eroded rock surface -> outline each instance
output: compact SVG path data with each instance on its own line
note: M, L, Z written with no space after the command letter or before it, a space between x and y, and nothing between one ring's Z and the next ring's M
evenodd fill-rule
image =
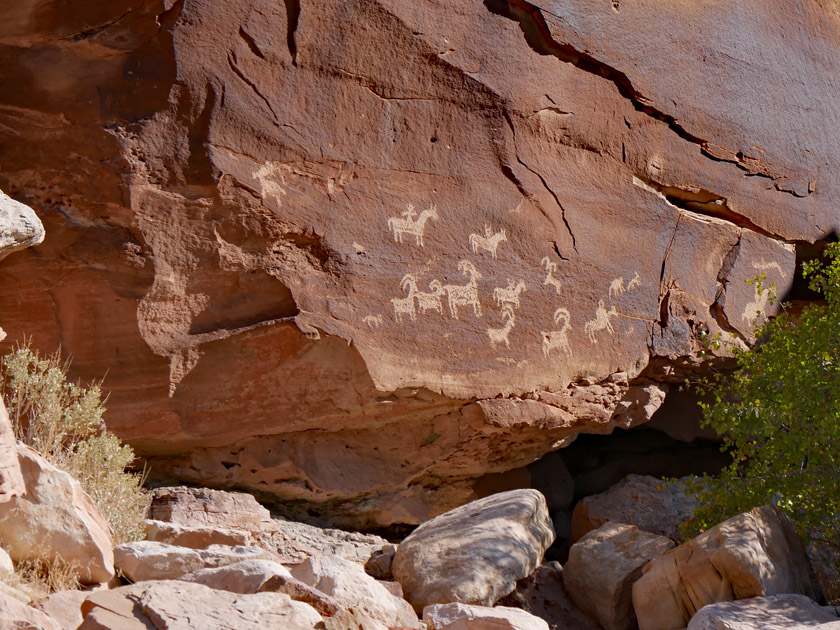
M720 602L781 594L801 594L815 599L820 595L803 544L791 521L774 507L768 505L728 519L688 542L652 560L644 569L641 578L633 584L633 605L641 630L667 630L683 628L703 606Z
M692 495L686 495L685 486L681 483L674 483L644 475L629 475L606 492L584 498L576 504L572 514L571 529L571 542L575 542L588 532L596 529L606 522L622 523L635 526L644 531L668 537L676 542L683 540L678 528L690 518L698 504L697 499Z
M79 626L79 630L183 630L198 628L205 630L264 630L268 628L283 628L289 630L313 630L321 621L320 615L309 605L291 600L287 595L280 593L237 594L212 589L202 585L172 580L146 582L92 594L83 604L84 622Z
M69 474L55 467L35 451L19 442L17 446L17 453L26 492L0 504L0 536L14 561L53 561L59 556L84 585L108 582L114 575L113 537L110 526L78 482Z
M108 379L111 428L150 458L156 476L256 490L278 498L293 510L325 514L361 526L422 522L472 498L475 478L527 464L581 432L602 432L648 420L669 386L698 365L699 339L708 333L741 345L772 306L744 281L763 272L783 296L794 277L793 242L821 239L840 228L838 169L838 9L822 0L735 0L723 6L694 3L491 0L487 1L328 0L313 4L267 0L38 3L24 0L1 9L0 184L15 200L35 206L48 234L42 246L11 256L0 269L0 310L14 342L29 333L41 349L61 347L74 356L74 376Z
M514 490L481 499L452 510L421 525L398 546L392 566L393 578L402 585L406 598L418 612L433 604L459 603L492 606L499 599L514 590L517 581L531 574L542 561L544 552L554 540L554 533L543 496L535 490Z

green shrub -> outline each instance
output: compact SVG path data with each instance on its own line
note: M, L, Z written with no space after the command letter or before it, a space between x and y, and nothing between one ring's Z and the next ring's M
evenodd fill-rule
M62 361L58 352L45 358L25 344L3 358L0 367L0 386L17 438L41 453L47 460L76 478L111 525L117 543L140 539L145 536L142 522L148 507L148 498L142 487L142 475L126 471L135 458L134 451L106 429L103 419L105 411L99 382L85 387L67 381L68 362Z
M702 503L684 533L693 535L735 514L764 504L773 503L790 515L805 538L840 551L840 379L840 244L831 244L826 251L827 265L816 262L806 264L804 272L812 289L822 292L825 302L808 304L797 317L784 308L779 316L767 322L757 331L758 343L747 351L734 350L737 367L735 372L706 380L700 387L713 398L711 403L702 405L705 422L723 436L725 449L731 453L734 461L719 476L695 479L692 488ZM759 292L767 290L759 280L756 287Z

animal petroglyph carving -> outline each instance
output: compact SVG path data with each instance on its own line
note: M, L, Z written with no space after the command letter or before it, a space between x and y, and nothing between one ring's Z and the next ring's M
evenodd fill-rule
M401 217L392 217L388 219L388 228L393 232L395 242L402 243L404 235L414 236L416 245L423 247L424 245L423 239L426 222L430 219L438 219L435 205L431 204L429 209L425 210L415 219L415 212L413 204L408 204L407 210L403 212Z
M424 313L429 310L433 310L441 314L443 313L442 300L442 296L446 293L439 280L435 279L429 283L430 293L415 290L414 294L417 300L417 305L421 312Z
M624 280L622 276L613 280L610 285L609 290L609 297L618 296L625 292Z
M544 356L548 357L554 349L558 349L567 353L571 352L568 338L568 334L571 329L571 318L567 309L561 307L556 310L554 314L554 320L555 324L564 323L559 330L546 332L541 331L543 342L542 348Z
M768 263L763 261L761 262L754 262L753 267L758 270L767 271L773 269L777 270L783 278L787 278L787 274L783 271L779 263L774 261Z
M458 306L472 306L476 317L482 317L482 310L478 295L478 291L477 282L481 275L471 262L467 260L461 260L459 263L459 270L465 275L469 275L469 282L465 285L444 285L443 288L447 293L450 312L453 318L458 319Z
M741 319L745 321L752 326L763 316L769 303L770 293L768 289L764 288L759 292L759 287L756 285L755 294L755 299L747 304L742 314Z
M515 325L515 317L514 308L511 304L507 304L503 307L501 315L506 321L505 325L501 328L488 328L487 333L490 339L492 347L500 343L504 343L506 347L510 347L508 336Z
M507 240L505 230L503 229L496 233L492 233L490 226L484 225L485 236L475 233L470 234L469 238L469 242L474 253L478 253L479 249L483 249L491 253L493 259L497 258L497 249L500 243Z
M640 288L641 286L641 279L637 271L634 276L628 283L626 289L628 291Z
M281 197L287 194L284 187L285 183L283 172L282 164L277 162L267 162L252 174L260 183L263 197L268 196L273 197L278 204L281 204Z
M560 294L561 290L561 282L552 275L557 272L557 266L555 262L551 261L548 257L544 257L540 263L546 268L547 274L543 284L546 285L553 286L557 294Z
M503 309L506 304L512 305L517 308L520 306L519 295L526 290L526 286L524 280L520 280L516 285L513 280L509 280L508 287L498 287L494 289L494 299L499 307Z
M400 287L404 290L408 289L408 295L403 298L392 298L391 301L393 305L395 317L398 323L402 323L402 316L409 315L412 321L416 320L415 298L416 288L416 281L409 281L409 279L413 280L412 274L407 274L401 279Z
M368 315L362 318L362 322L366 323L371 329L377 329L384 323L381 315Z
M592 343L598 343L595 334L600 331L605 329L611 334L615 331L609 319L618 315L614 305L609 311L605 308L603 300L599 300L598 306L595 313L595 318L585 323L584 328L587 336Z

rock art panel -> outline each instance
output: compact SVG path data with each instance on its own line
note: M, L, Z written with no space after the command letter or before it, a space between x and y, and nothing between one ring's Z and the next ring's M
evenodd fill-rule
M47 233L42 245L7 258L0 267L0 307L11 345L27 334L46 352L60 346L74 356L74 377L93 380L107 373L112 428L152 461L156 476L252 489L303 512L337 515L357 524L415 523L470 499L475 478L524 465L582 431L604 431L645 421L660 402L669 384L702 367L699 352L709 334L743 347L774 306L745 281L761 275L782 297L794 278L794 242L821 240L839 229L840 186L826 175L839 169L835 74L840 65L836 11L817 0L736 0L725 7L543 0L450 3L330 0L311 6L261 0L107 3L82 0L72 6L23 2L0 10L0 150L0 188L35 210Z

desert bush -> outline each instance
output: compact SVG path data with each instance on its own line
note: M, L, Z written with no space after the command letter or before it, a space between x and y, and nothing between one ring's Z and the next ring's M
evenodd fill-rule
M757 330L758 343L749 350L733 350L738 367L733 374L721 374L702 383L700 388L712 397L712 403L702 404L705 422L723 436L725 449L732 455L732 463L718 476L695 480L692 489L702 502L685 533L693 535L735 514L764 504L773 503L786 512L795 522L804 538L840 552L840 512L837 507L840 496L840 244L831 244L826 251L826 263L812 262L805 265L804 272L812 288L822 294L824 302L809 304L795 317L786 310ZM762 286L760 277L756 285L759 292L771 289Z
M111 526L117 543L144 538L142 522L148 507L148 498L142 487L142 475L126 470L135 458L134 451L106 429L103 419L105 411L100 382L84 386L67 381L68 362L63 361L58 352L46 357L41 356L26 343L0 361L0 386L17 438L41 453L45 458L77 479Z

